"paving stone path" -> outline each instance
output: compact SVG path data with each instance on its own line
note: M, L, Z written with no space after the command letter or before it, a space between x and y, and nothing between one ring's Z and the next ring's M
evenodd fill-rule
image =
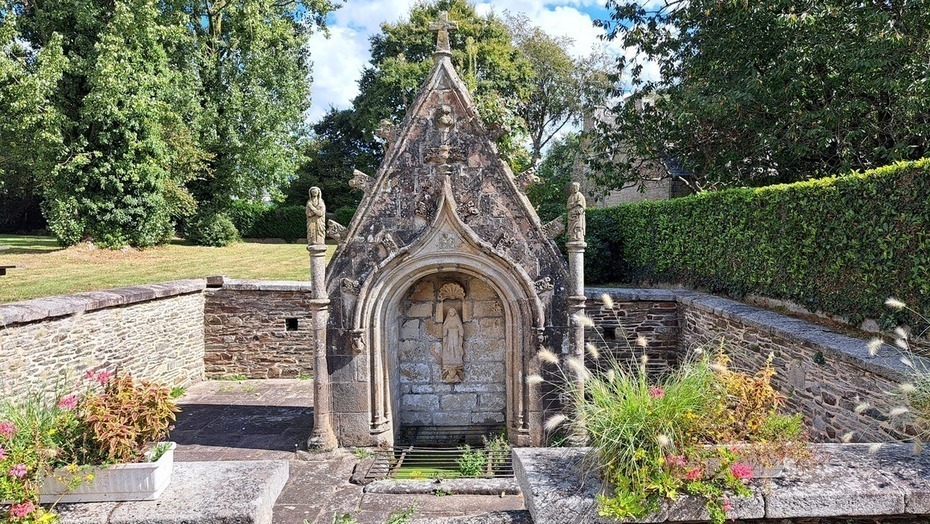
M320 456L301 452L313 422L313 381L307 380L267 379L269 380L208 381L193 385L179 401L182 410L171 438L179 444L175 456L177 461L288 459L290 466L290 478L274 509L274 524L329 524L334 522L334 515L352 514L358 524L379 524L388 522L392 514L400 513L413 506L413 522L442 522L503 523L530 522L521 496L435 495L392 495L363 493L362 487L348 482L358 458L344 450Z

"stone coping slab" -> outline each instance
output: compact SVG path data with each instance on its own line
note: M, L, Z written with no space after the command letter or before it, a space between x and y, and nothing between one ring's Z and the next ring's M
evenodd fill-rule
M817 324L802 320L719 296L682 289L593 288L588 287L585 294L589 300L598 300L605 293L615 300L673 302L705 311L729 320L738 321L768 334L797 341L814 347L833 357L894 381L904 381L912 372L900 359L900 351L888 345L883 345L875 356L869 355L866 341L837 333ZM930 368L930 360L916 364Z
M206 288L206 279L187 279L182 280L97 291L86 292L42 298L4 304L0 304L0 326L39 321L48 318L64 316L118 306L124 306L136 303L179 295L201 292Z
M272 509L289 476L288 461L175 462L171 483L157 501L91 503L59 505L56 509L61 515L61 524L272 524Z
M283 291L312 292L312 283L309 281L281 281L265 280L243 279L234 279L221 276L219 277L210 277L208 280L212 287L219 287L220 289L233 290L256 291Z
M798 519L832 517L897 517L930 514L930 453L914 454L912 446L903 444L884 444L876 452L870 444L813 444L812 450L817 460L816 464L800 467L788 465L780 478L753 480L753 496L746 498L732 498L734 509L729 515L732 519ZM587 523L613 522L597 516L595 497L602 489L601 481L593 474L585 474L582 464L588 448L514 448L515 475L524 495L527 508L536 524ZM693 522L709 520L702 499L686 496L666 505L657 515L643 522Z
M438 493L448 495L452 494L461 495L517 495L521 494L520 488L516 480L512 478L498 478L496 479L443 479L438 481L416 480L381 480L370 483L364 489L364 493L391 494L434 494Z

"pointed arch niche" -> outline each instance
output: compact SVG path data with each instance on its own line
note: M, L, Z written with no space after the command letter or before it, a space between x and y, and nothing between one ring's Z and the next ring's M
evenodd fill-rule
M531 398L524 379L538 344L537 328L543 325L544 312L530 278L522 268L498 254L463 224L456 211L448 177L434 222L419 239L384 261L360 291L352 327L366 334L369 380L370 431L379 442L391 445L403 424L438 426L485 425L505 427L513 443L528 442L540 400ZM443 380L441 363L442 323L452 308L464 322L464 373L460 380ZM462 288L464 298L441 292L446 283Z

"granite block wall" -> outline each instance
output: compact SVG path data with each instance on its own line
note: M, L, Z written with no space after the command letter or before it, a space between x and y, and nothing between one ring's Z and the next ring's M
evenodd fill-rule
M60 380L77 380L88 368L130 371L137 378L162 381L172 385L182 385L201 380L203 376L204 348L203 328L204 280L186 280L174 282L47 298L0 305L0 396L4 399L16 399L35 392L52 393Z
M312 375L314 359L310 309L311 289L309 282L282 282L222 279L218 281L219 287L207 289L204 310L205 351L204 360L206 378L222 378L236 376L251 378L293 378Z
M585 312L595 323L595 329L586 329L586 341L600 350L602 361L608 362L604 351L606 347L609 358L617 362L637 362L644 354L647 358L647 369L654 374L661 374L677 366L678 362L679 329L678 306L675 295L654 293L631 294L621 290L598 289L588 288ZM609 308L603 297L606 293L610 297L613 307Z
M723 340L735 368L750 371L759 369L770 355L777 373L773 383L786 398L787 409L803 413L813 439L820 441L838 441L848 434L852 442L883 442L900 440L907 437L888 423L886 415L894 407L901 405L902 399L892 394L902 382L908 381L908 369L900 360L900 353L886 345L874 356L869 355L866 340L843 335L821 326L721 297L683 290L589 289L586 310L595 323L595 330L589 330L589 341L599 341L602 333L620 357L640 356L635 339L642 333L647 343L645 350L650 360L651 371L660 372L676 365L695 347L716 349ZM613 310L607 309L600 298L605 292L615 301ZM618 333L610 340L609 333L615 329Z
M736 369L758 370L770 355L777 373L772 381L786 398L787 410L804 413L812 438L819 441L838 441L849 432L852 442L883 442L900 440L906 437L887 424L887 413L904 400L892 394L900 383L907 381L907 369L898 359L897 352L887 347L875 357L869 357L866 340L845 336L810 323L722 298L705 295L683 297L680 303L681 331L681 346L683 350L702 345L716 347L722 339ZM856 413L856 406L868 406Z
M504 315L501 302L492 288L479 279L459 274L454 282L465 289L465 299L440 301L437 296L449 277L428 276L414 284L402 303L399 346L397 353L401 424L406 425L445 426L494 425L504 426L507 401L505 388L506 366ZM453 308L461 312L464 331L464 374L461 383L447 383L442 380L440 360L442 337L442 323L437 320L436 315L438 307Z

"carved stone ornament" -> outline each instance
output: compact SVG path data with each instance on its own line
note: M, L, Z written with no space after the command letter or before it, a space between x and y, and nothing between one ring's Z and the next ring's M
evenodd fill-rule
M399 248L391 233L386 232L381 236L380 243L388 253L388 254L396 252Z
M458 241L455 235L451 233L443 233L440 238L437 247L438 250L443 251L450 251L455 250L458 246Z
M350 187L364 192L368 191L373 183L373 179L368 175L363 172L356 169L357 170L353 170L353 175L349 182Z
M572 182L570 186L569 195L567 203L568 215L568 240L572 242L583 242L586 230L586 219L585 215L586 201L585 197L580 191L580 184L576 182Z
M509 235L504 233L498 241L495 246L496 250L501 250L506 249L511 247L516 244L516 239Z
M330 219L327 223L327 228L326 233L328 237L340 242L344 236L347 230L348 229L335 221Z
M551 277L545 277L545 278L535 281L534 285L537 295L553 289L554 286Z
M360 288L360 284L358 280L354 280L347 278L343 278L341 284L341 289L344 294L354 295L358 295Z
M456 283L449 282L442 285L438 295L438 300L442 301L455 299L464 300L466 296L464 289L462 286Z
M389 149L397 139L398 135L398 129L389 119L382 119L379 124L374 134L385 141L385 149Z
M416 203L416 209L415 211L416 215L422 218L429 218L433 211L434 206L431 198L429 194L424 194L423 198Z
M458 212L461 217L465 218L478 215L479 211L475 203L471 201L460 204L458 208Z
M462 146L450 145L446 144L435 147L429 148L424 151L424 160L428 163L447 164L452 163L463 162L467 155L466 149Z
M565 231L565 215L562 215L542 226L543 233L548 240L553 240Z
M537 169L535 166L520 174L515 178L519 187L525 191L531 186L539 182L540 178L537 176Z
M319 187L314 186L309 189L309 199L306 205L307 229L307 241L308 245L324 245L327 230L326 215L326 207L321 195L321 191Z
M352 346L352 350L354 355L358 355L364 353L366 350L366 345L364 339L365 330L351 330Z

